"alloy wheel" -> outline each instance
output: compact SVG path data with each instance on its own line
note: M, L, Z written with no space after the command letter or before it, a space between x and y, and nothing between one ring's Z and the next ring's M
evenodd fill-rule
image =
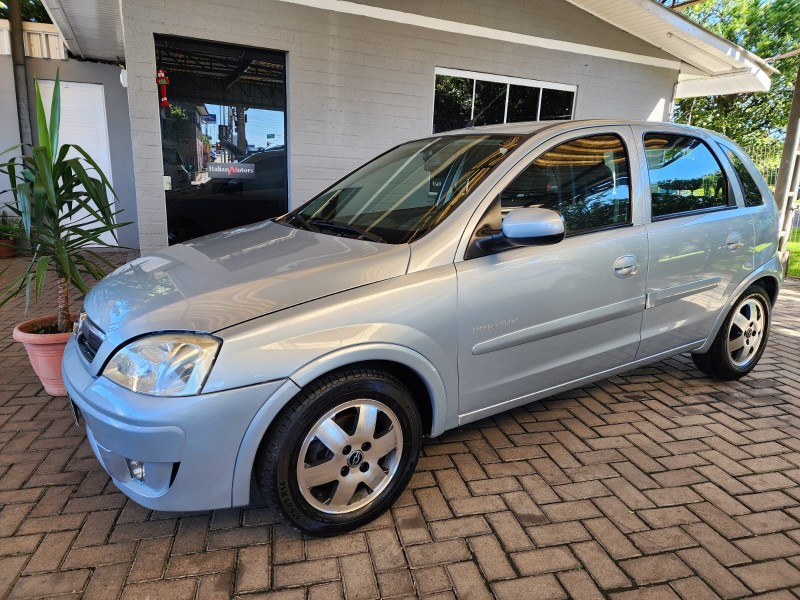
M314 508L327 514L343 514L357 510L373 502L389 484L397 472L403 445L403 434L397 415L383 403L370 399L357 399L340 404L319 418L304 438L297 460L297 481L303 498Z

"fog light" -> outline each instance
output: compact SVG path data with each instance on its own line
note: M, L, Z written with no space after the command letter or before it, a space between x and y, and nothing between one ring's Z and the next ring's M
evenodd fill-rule
M143 462L138 460L126 459L127 464L131 477L137 480L141 483L144 483L145 477L145 466Z

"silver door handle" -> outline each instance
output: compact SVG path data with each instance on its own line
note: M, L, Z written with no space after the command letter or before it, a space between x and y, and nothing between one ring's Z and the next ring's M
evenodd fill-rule
M617 258L613 265L615 274L619 278L624 278L629 277L637 273L639 269L639 264L638 257L634 255L625 255Z
M729 251L734 252L741 248L744 244L743 239L741 233L735 232L729 235L726 240L726 245Z

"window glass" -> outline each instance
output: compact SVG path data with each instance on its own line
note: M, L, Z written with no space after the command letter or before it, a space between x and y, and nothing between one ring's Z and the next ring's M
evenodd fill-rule
M617 135L605 134L581 138L564 143L540 156L501 193L501 206L503 212L520 207L541 207L559 211L564 219L567 234L607 227L631 222L629 173L627 154L621 139Z
M504 117L507 88L507 84L495 82L477 80L475 90L475 98L474 117L476 126L486 125L499 124L504 122Z
M521 141L520 136L467 134L420 140L401 145L363 166L298 209L281 218L280 222L295 227L332 235L345 236L395 244L408 243L424 235L445 219Z
M443 75L437 75L435 87L434 118L433 133L462 128L468 123L472 116L473 91L474 83L473 79Z
M567 120L573 118L574 90L553 89L545 82L442 68L436 75L434 101L433 133L463 128L473 121L476 126L539 120Z
M645 148L650 180L652 210L651 214L653 219L693 211L728 206L726 179L719 164L707 146L699 139L689 136L660 133L649 133L645 135Z
M163 163L162 176L169 243L178 243L201 235L236 227L284 214L287 210L288 192L288 176L286 156L286 74L284 52L168 36L155 35L154 42L160 92L159 112Z
M574 92L561 90L549 89L543 89L539 120L567 120L572 118L572 112Z
M538 116L538 111L541 88L516 85L510 85L507 116L507 122L513 122L536 121Z
M723 143L722 146L737 175L743 191L745 204L747 207L763 205L764 201L758 186L747 166L744 161L745 159L731 146Z

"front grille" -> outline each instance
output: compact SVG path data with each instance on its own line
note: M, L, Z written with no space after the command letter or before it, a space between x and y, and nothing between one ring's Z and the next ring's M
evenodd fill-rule
M105 337L103 331L96 326L88 317L84 317L81 322L77 332L77 344L78 348L87 361L92 362Z

